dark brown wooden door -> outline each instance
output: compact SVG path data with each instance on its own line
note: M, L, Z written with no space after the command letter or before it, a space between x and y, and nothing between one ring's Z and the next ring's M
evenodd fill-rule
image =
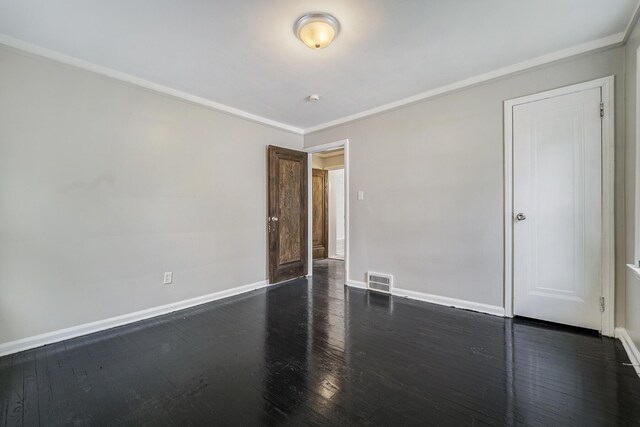
M324 259L328 257L328 171L320 169L313 169L312 178L312 243L313 259Z
M269 283L275 283L306 275L307 271L308 244L307 231L308 218L307 197L307 153L274 146L268 146L268 185L269 189L268 212L269 256Z

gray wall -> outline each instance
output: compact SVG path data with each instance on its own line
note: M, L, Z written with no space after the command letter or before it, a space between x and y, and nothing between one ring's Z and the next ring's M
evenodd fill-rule
M302 137L123 83L5 47L0 47L0 343L265 280L267 276L266 255L266 144L302 148ZM163 271L174 271L174 285L162 286Z
M307 135L304 142L306 147L348 138L350 142L350 279L363 281L366 270L394 273L397 287L425 293L499 306L503 305L503 105L504 100L610 75L616 75L616 162L616 226L617 250L624 254L625 244L623 187L624 180L623 69L624 48L619 47L546 66L540 68ZM617 265L619 301L624 301L624 255ZM365 190L365 201L356 201L356 190ZM617 322L624 322L624 312L618 309Z
M626 126L625 183L626 206L625 206L627 234L626 257L626 262L634 264L638 261L635 257L635 198L636 186L635 182L636 176L636 124L637 118L636 93L637 63L636 52L640 44L640 25L637 23L625 47L625 66ZM640 281L628 268L625 272L626 276L626 293L625 310L626 316L624 326L638 348L640 348Z
M260 281L266 279L266 144L300 148L303 137L0 46L0 328L1 343ZM629 45L575 58L304 136L306 147L347 138L351 140L351 279L362 281L367 270L395 273L398 288L501 306L503 302L503 258L502 100L609 75L616 75L616 151L617 325L625 324L636 340L640 339L639 298L630 299L625 307L625 261L632 262L633 198L636 123L629 119L626 129L630 137L625 148L624 94L628 117L635 117L635 51L640 41L637 28ZM174 271L174 285L161 286L163 271ZM356 201L356 190L365 190L365 201ZM622 77L626 53L627 91ZM640 287L629 275L626 285Z

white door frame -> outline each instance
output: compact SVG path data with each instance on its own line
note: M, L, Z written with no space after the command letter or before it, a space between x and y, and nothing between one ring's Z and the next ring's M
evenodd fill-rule
M349 139L345 139L337 141L307 148L302 150L310 154L317 153L333 149L343 148L344 152L344 181L345 189L344 193L345 201L345 253L344 258L345 272L345 285L349 277L349 254L350 248L349 229L349 171ZM312 267L308 271L308 276L312 275L313 267L313 253L312 248L313 244L312 237L312 180L308 178L308 225L307 229L308 241L308 265ZM311 177L312 171L312 161L308 161L308 176ZM339 286L343 286L344 284L339 284Z
M518 105L591 89L596 88L601 88L604 116L602 120L602 236L602 295L605 299L605 309L602 315L601 334L614 337L615 307L614 232L614 139L615 133L614 122L614 75L603 78L504 101L504 243L505 247L504 262L504 300L505 316L510 317L514 316L513 296L514 292L513 271L513 117L513 108Z

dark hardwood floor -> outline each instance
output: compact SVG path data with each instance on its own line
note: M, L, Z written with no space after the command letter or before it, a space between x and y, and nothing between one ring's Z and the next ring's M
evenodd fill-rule
M299 280L122 327L0 358L0 425L279 425L575 425L640 425L640 380L631 367L619 341L584 332L527 321L513 320L343 288L342 261L326 260L315 264L313 280Z

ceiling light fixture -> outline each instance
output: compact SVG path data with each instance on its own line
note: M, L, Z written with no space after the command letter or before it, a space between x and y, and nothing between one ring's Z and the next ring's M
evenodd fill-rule
M296 22L294 26L294 33L304 44L313 49L320 49L329 45L338 34L340 29L340 25L337 19L331 15L326 13L309 13L300 17Z

